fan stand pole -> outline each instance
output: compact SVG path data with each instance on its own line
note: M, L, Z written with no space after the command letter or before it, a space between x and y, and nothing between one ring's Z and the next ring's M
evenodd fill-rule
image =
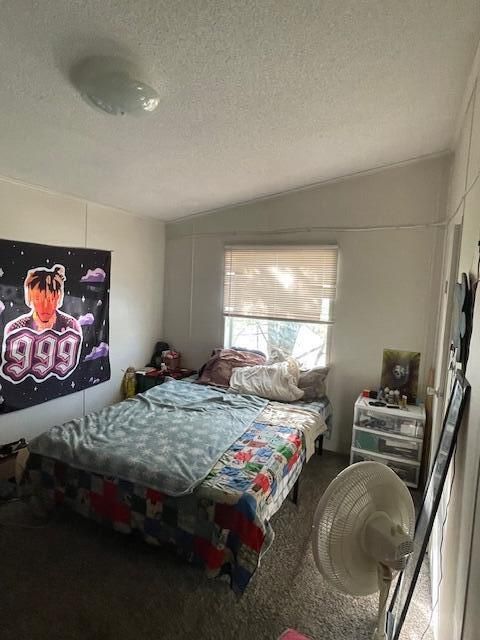
M380 563L378 567L378 577L380 593L379 596L379 604L377 622L377 626L373 636L373 640L387 640L386 629L386 612L389 592L393 576L392 570L388 567Z

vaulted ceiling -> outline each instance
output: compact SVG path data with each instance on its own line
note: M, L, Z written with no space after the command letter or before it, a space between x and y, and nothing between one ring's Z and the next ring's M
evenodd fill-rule
M480 29L480 3L476 0L269 0L101 0L0 0L0 174L110 205L166 220L448 149ZM70 68L85 55L117 55L132 61L142 70L142 79L158 89L161 99L159 108L147 118L113 117L90 108L69 81Z

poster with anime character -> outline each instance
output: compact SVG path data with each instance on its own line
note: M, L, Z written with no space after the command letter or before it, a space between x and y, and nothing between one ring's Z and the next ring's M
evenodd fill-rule
M52 246L4 240L0 240L0 414L22 409L97 385L110 378L109 348L109 327L110 253L105 251Z

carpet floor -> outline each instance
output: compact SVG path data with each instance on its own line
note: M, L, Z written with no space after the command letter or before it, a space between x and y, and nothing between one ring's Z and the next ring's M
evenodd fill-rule
M238 599L222 580L207 580L202 571L179 560L170 551L150 546L132 537L113 532L65 511L55 513L46 526L33 529L13 526L21 522L13 509L0 509L0 636L2 640L201 640L274 640L289 626L319 640L366 640L371 638L375 620L377 601L375 597L353 598L334 592L323 580L315 566L311 550L311 525L316 504L327 485L347 463L346 458L325 452L322 457L314 456L301 474L299 507L287 500L271 522L277 536L244 595ZM428 626L428 577L423 576L412 605L402 640L418 639Z

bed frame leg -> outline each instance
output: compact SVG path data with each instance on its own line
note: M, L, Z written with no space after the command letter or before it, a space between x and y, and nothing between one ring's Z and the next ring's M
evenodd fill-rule
M318 437L316 441L316 453L321 456L323 453L323 435L322 435Z
M291 499L294 504L298 506L298 502L299 484L299 478L298 478L295 483L292 490L291 495Z

